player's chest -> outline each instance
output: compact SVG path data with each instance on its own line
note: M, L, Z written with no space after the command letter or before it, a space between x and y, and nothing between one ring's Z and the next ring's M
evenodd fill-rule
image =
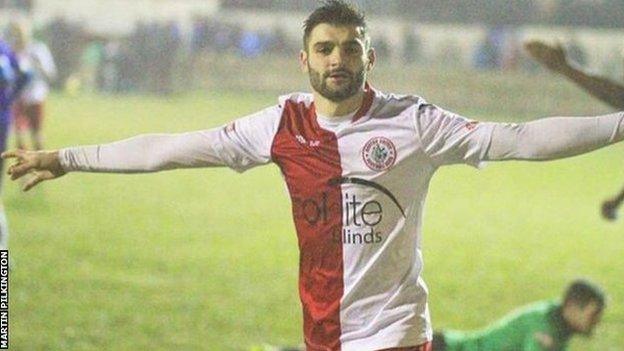
M273 146L273 156L286 178L307 181L311 184L339 176L344 177L357 177L367 179L375 178L386 174L406 171L405 163L412 163L417 160L419 147L413 128L400 123L391 123L387 121L371 121L363 124L330 130L321 128L285 128L281 130Z

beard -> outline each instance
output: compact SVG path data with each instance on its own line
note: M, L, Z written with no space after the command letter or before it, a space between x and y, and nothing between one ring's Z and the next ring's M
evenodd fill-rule
M341 102L355 95L363 88L366 77L366 73L364 68L356 72L351 72L346 69L338 69L324 73L322 73L313 69L308 65L310 83L313 89L320 94L320 95L333 102ZM348 76L345 83L339 86L331 87L328 84L328 78L334 73L340 73Z

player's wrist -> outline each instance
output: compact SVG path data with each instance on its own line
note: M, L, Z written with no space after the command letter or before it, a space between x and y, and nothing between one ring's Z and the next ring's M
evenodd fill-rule
M59 150L52 150L50 151L41 151L41 157L39 158L40 162L40 168L44 169L49 170L58 175L66 174L66 172L62 166L60 160L60 154Z

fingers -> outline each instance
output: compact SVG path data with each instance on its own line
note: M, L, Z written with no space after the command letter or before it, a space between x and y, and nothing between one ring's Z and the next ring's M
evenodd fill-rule
M33 175L24 185L22 189L25 192L29 191L31 189L44 180L36 173L33 173Z
M524 44L525 49L530 53L534 55L545 54L551 54L555 52L562 51L564 50L563 45L559 42L553 45L537 40L532 40L534 41L529 41Z
M23 162L21 163L17 163L10 166L7 171L11 178L11 180L15 180L20 178L35 168L33 166L30 162Z
M535 47L537 43L536 41L529 41L524 43L524 47L526 51L531 52Z
M46 180L52 179L54 177L49 174L40 172L33 172L31 178L27 180L22 189L25 192L27 192L38 184Z
M545 45L541 42L536 40L532 40L525 43L524 46L527 50L531 50L540 47L541 45Z
M551 49L550 47L543 43L538 41L533 41L525 44L525 49L533 58L538 60L543 61L547 58L546 57Z
M22 150L13 150L2 153L1 157L4 159L15 159L15 163L8 167L7 172L11 177L11 180L15 180L23 176L29 172L33 170L37 169L37 153L30 152Z
M11 150L9 151L3 152L0 156L3 159L17 158L19 159L23 158L24 152L24 150Z

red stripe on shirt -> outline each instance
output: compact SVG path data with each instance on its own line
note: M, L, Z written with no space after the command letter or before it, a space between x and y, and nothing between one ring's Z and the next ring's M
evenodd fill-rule
M340 302L343 295L343 260L342 245L340 240L342 232L342 198L340 186L330 184L330 180L343 176L336 135L317 127L314 106L307 106L303 103L297 103L289 100L285 104L280 124L272 145L272 159L280 168L284 177L291 197L294 222L297 232L300 255L299 290L303 308L305 341L308 351L339 351L341 347Z

